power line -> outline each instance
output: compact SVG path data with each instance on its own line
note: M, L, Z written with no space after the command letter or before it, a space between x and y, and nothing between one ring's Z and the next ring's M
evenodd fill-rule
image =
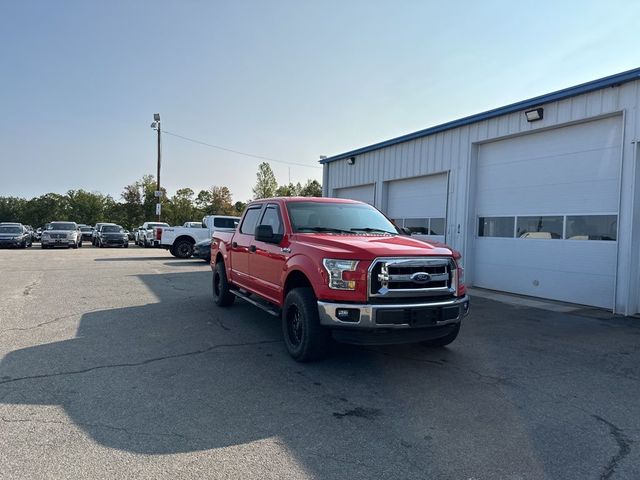
M254 158L259 159L265 160L273 162L310 168L323 168L318 166L280 160L268 157L248 153L224 147L217 145L210 144L196 139L191 138L168 131L163 129L162 132L169 135L194 143L225 151L236 154Z

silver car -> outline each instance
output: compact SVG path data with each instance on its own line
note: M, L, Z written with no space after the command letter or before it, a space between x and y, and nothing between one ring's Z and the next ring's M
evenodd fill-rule
M69 222L56 221L49 223L47 229L42 232L41 243L41 249L52 248L58 246L62 246L75 249L82 246L82 235L78 225L74 222Z

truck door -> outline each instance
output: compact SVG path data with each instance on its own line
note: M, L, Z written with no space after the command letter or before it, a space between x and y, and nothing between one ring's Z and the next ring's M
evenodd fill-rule
M280 244L276 244L258 241L254 241L255 251L249 255L249 266L250 272L258 292L272 302L279 303L283 286L281 283L282 279L282 274L285 264L287 255L282 247L288 240L284 237ZM285 232L279 205L274 204L267 204L262 214L258 225L270 225L274 233L281 235Z
M231 270L233 282L242 287L253 290L255 283L251 277L249 265L250 247L253 249L255 228L259 219L263 208L263 204L258 204L247 209L239 229L237 230L232 239L231 247Z

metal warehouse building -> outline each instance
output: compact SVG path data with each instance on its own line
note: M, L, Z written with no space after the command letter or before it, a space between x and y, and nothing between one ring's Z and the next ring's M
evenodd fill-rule
M372 204L419 237L447 242L463 254L467 285L605 308L628 315L640 312L640 161L638 142L640 138L640 72L639 68L385 141L322 160L324 195L362 200Z

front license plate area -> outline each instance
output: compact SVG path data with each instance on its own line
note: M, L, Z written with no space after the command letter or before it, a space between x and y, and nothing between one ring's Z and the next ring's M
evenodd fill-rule
M420 327L433 326L440 320L441 312L439 309L433 309L414 309L410 311L410 319L409 324L413 327Z

